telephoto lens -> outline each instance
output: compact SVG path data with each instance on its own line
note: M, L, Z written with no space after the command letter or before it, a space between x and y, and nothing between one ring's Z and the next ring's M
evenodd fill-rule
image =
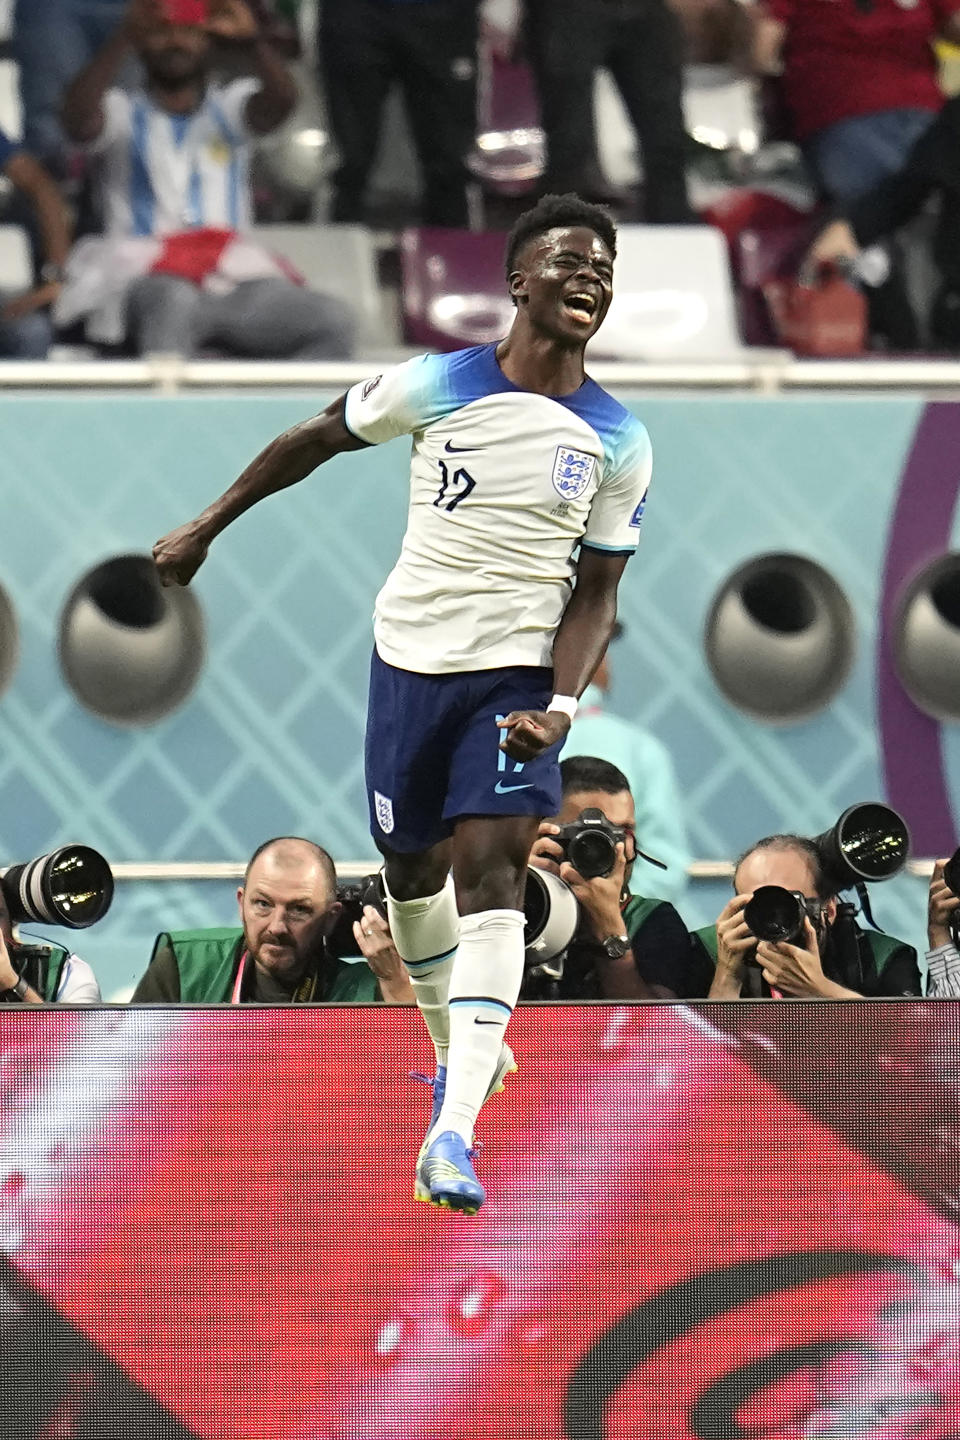
M31 921L78 929L89 927L100 920L110 908L114 891L114 879L108 863L96 850L82 845L68 845L28 862L11 866L0 872L0 885L12 922Z
M802 901L798 896L780 886L769 885L758 887L744 908L743 917L752 933L757 939L774 943L778 942L795 943L803 936L806 911Z

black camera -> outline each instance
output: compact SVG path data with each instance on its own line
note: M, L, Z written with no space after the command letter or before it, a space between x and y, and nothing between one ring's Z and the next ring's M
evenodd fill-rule
M327 940L327 946L331 953L339 958L357 956L361 954L353 932L353 924L361 922L365 905L373 906L382 916L386 917L386 897L381 873L377 872L363 877L356 881L347 881L337 886L336 896L343 908Z
M585 808L575 819L560 829L560 833L553 837L563 850L565 858L585 880L610 875L616 863L616 845L625 841L626 833L625 828L613 825L599 808Z
M83 845L68 845L28 862L14 865L0 871L0 888L12 923L31 921L78 929L89 927L100 920L110 908L114 891L114 879L107 861L95 850Z
M805 920L808 916L816 929L821 917L822 903L818 900L809 899L800 892L792 892L775 885L759 886L743 910L743 918L753 935L759 940L797 944L803 939Z

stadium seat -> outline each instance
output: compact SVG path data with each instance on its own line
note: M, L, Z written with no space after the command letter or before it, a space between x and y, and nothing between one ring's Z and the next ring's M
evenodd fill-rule
M488 45L481 44L478 60L478 133L474 149L468 158L469 168L488 192L506 196L525 195L533 189L545 169L545 136L540 124L539 105L531 71L524 62L507 62L493 53Z
M658 226L626 225L619 227L614 299L603 327L591 343L590 352L593 357L630 360L719 359L742 357L744 350L737 326L735 301L726 244L721 233L711 226Z
M33 272L30 246L27 232L19 225L0 225L0 274L3 291L17 293L29 290L33 283Z
M396 325L392 322L378 283L376 247L372 234L366 227L357 225L261 224L252 228L252 237L288 261L310 286L348 299L355 307L358 322L356 348L360 354L389 349L397 345Z
M506 334L513 317L514 307L506 292L503 269L504 235L498 232L470 232L444 229L413 228L403 232L401 240L403 324L407 342L445 351L492 341Z

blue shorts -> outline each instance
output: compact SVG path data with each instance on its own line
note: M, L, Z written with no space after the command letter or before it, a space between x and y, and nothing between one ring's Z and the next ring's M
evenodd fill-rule
M456 821L464 816L554 816L560 809L559 743L527 763L515 762L498 749L502 734L497 722L513 710L544 710L552 695L552 670L527 666L435 675L401 670L388 664L373 651L365 748L366 781L373 839L403 853L421 852L451 835Z

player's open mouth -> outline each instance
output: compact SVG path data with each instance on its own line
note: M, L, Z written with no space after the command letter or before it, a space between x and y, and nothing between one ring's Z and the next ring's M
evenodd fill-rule
M588 324L592 322L598 307L597 298L589 292L577 292L564 296L564 308L568 315L582 323Z

